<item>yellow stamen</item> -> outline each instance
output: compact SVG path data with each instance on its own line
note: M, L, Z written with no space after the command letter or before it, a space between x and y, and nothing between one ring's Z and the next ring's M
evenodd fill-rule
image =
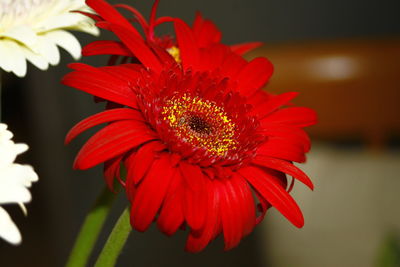
M181 138L186 142L198 147L203 148L212 154L220 156L224 156L228 151L236 148L237 142L234 138L236 131L236 125L228 116L222 107L218 106L214 102L202 99L198 97L192 97L185 94L178 98L173 98L167 101L163 109L164 120L168 122L169 126L175 130L175 134Z
M168 47L167 51L175 60L179 65L181 62L180 51L178 47L174 46L173 46L169 48Z

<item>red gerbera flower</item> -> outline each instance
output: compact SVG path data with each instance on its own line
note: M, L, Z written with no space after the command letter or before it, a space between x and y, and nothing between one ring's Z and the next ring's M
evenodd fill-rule
M120 39L123 45L140 63L101 67L94 67L82 64L71 64L74 71L64 76L63 83L120 105L120 108L110 109L90 117L77 124L66 137L67 143L84 131L96 125L108 123L105 127L90 138L77 155L74 165L75 169L87 169L104 162L106 180L111 189L116 176L125 188L131 204L131 223L133 228L139 231L145 231L153 221L157 221L158 229L170 236L186 224L190 230L186 246L187 251L198 252L222 232L226 250L236 246L263 218L271 204L298 228L305 223L300 209L289 193L293 183L288 187L286 175L292 176L312 189L313 185L309 178L291 162L305 162L305 154L310 148L310 140L302 128L314 124L316 120L315 112L307 108L291 106L290 101L298 94L290 93L273 96L260 90L272 75L272 66L266 58L256 58L249 63L227 46L214 42L201 47L196 36L196 27L191 28L180 19L173 19L177 42L180 52L180 64L161 46L149 43L138 37L117 12L108 16L101 26L114 32ZM128 172L125 181L120 176L120 166L122 162ZM112 55L121 50L117 46L108 49ZM87 1L92 7L104 1ZM102 17L106 18L104 11Z

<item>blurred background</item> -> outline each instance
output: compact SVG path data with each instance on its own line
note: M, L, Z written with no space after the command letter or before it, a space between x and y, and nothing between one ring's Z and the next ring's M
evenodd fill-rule
M188 21L193 21L195 11L199 10L218 25L223 32L224 42L231 44L249 41L262 41L266 43L247 57L266 56L275 64L275 74L266 90L275 93L294 91L302 92L295 103L315 108L319 114L320 124L309 129L314 145L307 162L301 166L315 182L315 191L311 192L298 182L292 194L303 210L306 222L303 230L296 229L272 208L262 224L235 249L223 253L221 240L214 241L203 253L192 255L183 251L186 232L181 232L172 238L165 237L153 226L147 233L132 233L117 266L173 266L328 267L332 266L381 267L400 266L400 128L400 0L371 1L367 0L218 0L189 1L177 0L163 0L159 8L159 15L179 16ZM87 171L73 171L71 167L75 155L80 147L94 131L90 131L66 147L62 144L65 134L78 121L103 109L102 104L94 104L91 96L60 84L61 77L69 71L65 66L73 60L63 51L61 65L42 72L29 65L28 75L24 80L3 72L1 116L15 135L15 141L28 143L31 149L18 160L33 165L41 180L33 186L33 202L28 205L29 216L25 218L18 207L7 207L22 232L24 240L21 246L14 247L0 240L0 266L31 266L46 267L63 266L85 215L103 186L102 168L98 167ZM113 223L127 202L121 194L104 231L109 232ZM116 1L134 5L145 14L149 14L151 1ZM105 63L105 58L84 58L83 62L100 65ZM77 33L83 45L93 41L94 37ZM112 36L103 33L101 38L107 39Z

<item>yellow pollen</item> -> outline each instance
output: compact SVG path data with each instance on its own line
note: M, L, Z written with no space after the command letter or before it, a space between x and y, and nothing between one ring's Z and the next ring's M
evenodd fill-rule
M181 63L180 52L179 48L175 46L173 46L171 47L167 49L166 49L169 54L173 57L178 64L180 64Z
M163 118L175 132L176 135L186 142L196 147L200 147L217 156L223 156L229 151L237 148L237 141L235 140L236 126L228 116L222 107L217 106L216 103L196 97L192 97L185 94L181 97L168 100L162 110Z

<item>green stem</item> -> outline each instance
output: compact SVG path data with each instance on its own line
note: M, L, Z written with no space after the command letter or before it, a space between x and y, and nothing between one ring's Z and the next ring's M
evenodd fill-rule
M116 262L127 239L131 230L129 214L129 208L126 208L118 220L112 231L97 260L95 267L111 267L115 266Z
M115 195L109 191L108 187L105 187L87 216L86 217L74 245L66 265L66 267L82 267L86 266L87 262L97 240L100 232L114 200L115 199Z

